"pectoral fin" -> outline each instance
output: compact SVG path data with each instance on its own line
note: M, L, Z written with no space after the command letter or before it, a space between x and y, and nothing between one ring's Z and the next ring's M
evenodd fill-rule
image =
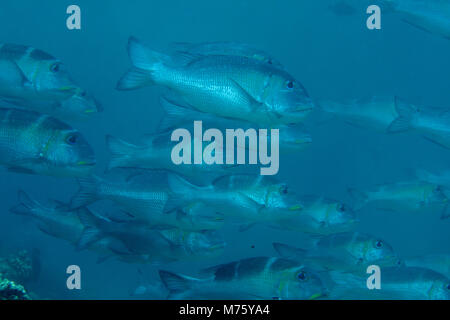
M236 81L230 78L231 83L232 82L234 88L238 93L239 91L239 96L242 100L242 104L246 106L248 106L250 112L256 110L262 106L263 106L263 104L255 99L253 96Z
M22 70L17 64L17 63L11 60L0 59L0 68L2 71L0 74L0 84L10 85L8 86L22 87L31 86L31 82L25 75Z

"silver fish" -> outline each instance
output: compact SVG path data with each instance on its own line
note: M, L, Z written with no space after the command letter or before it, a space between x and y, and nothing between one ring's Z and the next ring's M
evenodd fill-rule
M296 300L316 299L322 297L326 294L326 290L319 275L312 270L295 261L280 258L260 257L241 260L213 267L205 271L209 276L201 279L195 278L160 270L160 277L170 292L169 299L184 299L188 298L205 299L261 299L268 300L277 299Z
M29 111L14 109L0 109L0 163L11 171L16 172L58 176L72 176L79 177L88 175L92 170L96 162L93 150L80 133L66 124L52 117Z
M152 84L156 84L169 88L188 105L200 111L231 118L248 120L252 122L271 126L301 122L314 106L304 87L286 72L257 60L244 57L223 55L199 56L183 55L183 62L176 56L168 56L151 50L142 45L136 38L130 38L128 46L129 54L134 66L119 82L117 88L121 90L129 90Z
M98 103L72 80L64 64L59 60L45 52L31 47L21 45L9 44L0 44L0 99L18 106L36 111L50 114L56 116L61 116L70 119L71 116L75 116L86 115L100 110Z
M273 244L274 248L280 256L291 259L296 259L318 270L338 270L351 272L365 270L370 265L375 264L381 266L398 266L401 262L397 255L391 246L383 240L370 235L354 232L346 232L320 237L313 238L310 243L305 244L308 248L297 248L285 244L277 243Z

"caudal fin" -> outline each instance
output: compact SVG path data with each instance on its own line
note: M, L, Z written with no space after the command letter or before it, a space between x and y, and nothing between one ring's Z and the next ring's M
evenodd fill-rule
M93 177L82 178L78 179L79 186L79 190L71 200L70 206L71 210L86 206L98 200L98 187L101 182L99 177L91 176Z
M42 205L36 201L30 198L23 190L19 190L18 193L18 198L19 204L11 208L10 211L11 212L15 214L24 215L35 215L35 214L34 210L38 208L42 208Z
M88 248L92 244L96 242L101 239L103 235L101 231L98 227L99 223L99 218L94 215L88 208L82 207L77 210L77 214L81 222L85 227L76 246L77 250L82 250Z
M389 133L394 133L407 131L412 128L412 122L414 114L416 110L414 106L396 97L395 100L395 106L396 110L399 115L393 122L389 125L388 130Z
M130 37L128 43L128 53L133 65L133 66L119 81L117 85L117 90L131 90L143 87L152 84L154 80L154 76L158 73L158 69L162 67L164 63L169 60L168 56L162 54L145 47L140 41L133 37Z
M192 122L196 120L201 120L204 115L203 113L183 106L178 105L170 101L163 97L160 98L160 103L165 113L159 124L158 131L167 131L174 128L180 127L183 123Z
M169 290L169 294L168 299L173 299L175 300L182 299L191 291L195 284L199 279L194 278L178 274L163 270L160 270L159 273L161 280L166 288Z
M140 147L110 135L106 135L106 144L112 155L108 167L108 169L129 167L133 167L131 160L133 160L135 152L140 149Z

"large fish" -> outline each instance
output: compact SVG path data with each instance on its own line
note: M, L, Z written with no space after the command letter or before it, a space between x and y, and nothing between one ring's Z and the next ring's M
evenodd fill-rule
M32 199L23 191L18 191L18 198L19 204L11 208L10 211L15 214L31 217L35 220L39 229L46 234L56 238L64 240L75 246L79 241L84 230L84 226L81 222L78 216L78 212L88 210L85 208L80 208L75 211L73 211L67 206L57 202L53 202L49 204L44 204ZM112 254L108 247L110 246L111 242L107 239L103 239L103 241L99 241L91 249L100 254L108 256Z
M167 131L179 128L187 128L191 127L193 122L201 120L204 128L217 128L224 131L227 129L236 129L240 128L244 130L252 128L256 130L260 129L260 125L246 121L241 121L234 119L217 117L213 114L201 112L190 108L179 105L162 97L160 101L165 113L159 125L159 131ZM309 145L312 141L311 135L307 133L301 125L291 126L283 125L285 126L278 126L279 132L279 147L281 152L298 151L303 149ZM246 147L252 151L252 147L247 144ZM270 134L268 137L268 146L270 142ZM253 149L257 149L255 145Z
M171 142L171 132L163 132L145 136L140 144L133 144L112 136L107 136L106 141L108 147L112 155L109 165L109 169L120 168L164 169L178 173L201 185L223 175L240 170L245 166L219 165L210 165L203 162L202 164L184 164L178 165L174 164L171 158L172 149L178 142ZM194 155L194 143L191 143L192 153Z
M343 273L338 271L330 272L330 276L336 285L330 289L330 298L335 299L372 300L450 300L450 280L443 275L429 269L412 267L386 267L381 269L381 289L368 290L367 285L367 274L361 274L357 275L350 273Z
M34 109L35 111L49 113L55 116L62 116L70 119L73 116L81 116L100 111L99 103L83 89L73 82L64 64L59 60L41 50L26 46L11 44L0 44L0 98L17 106Z
M382 3L388 10L400 13L401 19L407 23L415 27L430 33L438 35L447 39L450 39L450 2L447 0L383 0Z
M111 238L116 240L122 245L111 249L120 255L124 256L139 257L141 260L152 263L173 262L171 261L207 258L211 258L221 254L226 244L220 235L216 232L212 231L192 232L174 228L163 228L155 229L143 224L135 222L114 222L104 217L92 213L88 211L80 211L79 216L85 228L78 245L80 249L87 248L105 238Z
M245 120L268 126L297 123L301 122L314 106L304 87L285 71L260 61L241 56L215 55L208 56L187 54L170 56L148 49L134 38L130 38L128 45L129 55L134 66L119 82L117 88L121 90L129 90L152 84L160 85L168 88L188 105L200 111L214 114L219 116Z
M262 299L266 300L279 299L294 300L303 299L316 299L326 295L326 291L318 274L298 262L281 258L257 257L241 260L212 267L206 271L207 277L199 279L161 270L159 276L170 292L169 299L184 299L189 298L214 300L219 299Z
M179 43L174 43L170 46L174 53L186 53L198 55L221 55L240 56L261 61L279 68L283 68L281 63L279 62L267 53L261 50L255 48L247 44L235 42L216 42L194 43L187 43L177 42Z
M175 200L173 205L171 205L171 199L174 195L172 191L168 188L167 176L166 172L160 171L146 171L131 174L125 181L114 181L97 177L92 177L79 180L80 190L72 199L71 206L76 208L88 205L99 200L110 200L117 204L132 217L126 217L137 222L141 222L150 227L168 226L193 231L210 230L214 230L219 228L223 225L224 219L223 215L199 202L191 201L184 203L180 203Z
M301 202L295 202L295 197L290 196L287 185L266 176L248 174L228 175L220 177L213 181L210 185L202 187L194 185L175 174L169 174L168 180L171 191L175 193L179 203L189 203L194 201L203 203L217 212L223 214L226 220L243 224L249 226L253 224L264 223L274 223L280 220L285 220L296 215L301 208Z
M450 279L450 254L431 254L427 255L408 258L404 259L405 266L410 267L415 267L426 268L434 271L440 273Z
M448 199L445 188L435 184L421 181L409 181L390 184L380 185L373 188L367 191L362 191L350 188L348 191L354 200L354 208L358 210L370 204L374 205L379 209L385 210L400 211L404 210L411 211L418 211L425 208L440 207L442 210L442 218L448 217L449 213Z
M355 233L348 232L346 233L340 233L312 239L310 243L306 244L307 248L297 248L285 244L277 243L273 244L274 248L280 256L301 261L307 265L309 265L318 270L337 270L353 272L358 272L365 271L369 265L375 264L381 267L388 266L398 266L401 262L391 246L383 240L370 235L354 232Z
M96 162L93 150L80 133L66 124L52 117L24 110L0 108L0 164L6 167L11 171L17 172L57 176L85 176L91 172Z
M396 109L399 116L393 120L389 127L388 131L392 133L403 132L410 130L415 130L419 132L427 139L439 145L450 149L450 109L436 108L425 108L416 106L399 100L396 105Z
M320 235L327 235L336 233L352 231L356 228L358 221L354 211L346 204L334 200L317 197L300 197L301 206L295 216L291 216L285 220L278 220L274 226L282 229Z
M319 102L320 110L324 112L325 118L329 115L341 119L354 126L366 128L382 132L387 132L390 125L399 115L396 107L398 99L394 97L370 97L372 98L355 99L344 102L339 102L328 100L323 100Z

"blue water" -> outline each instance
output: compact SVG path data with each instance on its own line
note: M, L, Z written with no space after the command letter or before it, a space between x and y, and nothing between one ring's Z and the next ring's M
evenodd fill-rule
M131 65L125 47L131 34L158 48L163 48L171 42L237 41L247 43L268 52L282 62L287 70L302 83L314 99L347 99L381 95L398 96L424 105L450 107L449 75L450 71L450 41L414 28L401 21L396 14L383 14L382 29L374 31L367 30L365 8L374 1L357 1L357 14L348 16L338 16L326 8L331 1L268 0L242 1L175 0L169 1L87 1L59 1L3 0L0 6L0 38L2 42L30 45L50 53L63 61L76 81L93 93L104 107L104 112L76 126L86 137L95 150L98 161L97 174L102 174L109 159L109 153L105 144L105 135L110 134L131 141L154 131L162 112L157 100L162 89L153 87L127 92L115 91L116 82ZM415 168L425 168L436 173L450 168L450 152L413 134L387 135L348 125L344 121L335 120L312 128L313 145L301 152L281 157L279 178L300 194L312 194L350 202L347 187L368 187L378 184L407 180ZM0 252L37 248L41 250L42 268L40 279L30 289L40 297L66 299L83 298L130 299L129 291L139 282L138 267L150 279L157 279L157 266L128 264L111 260L97 265L97 254L87 251L77 252L71 245L40 232L31 220L9 214L9 208L16 204L17 190L22 189L38 200L56 199L68 202L77 189L77 180L8 173L2 169L0 176ZM370 210L363 215L359 230L377 235L390 243L401 256L414 256L432 253L450 253L450 221L439 220L439 211L420 214L383 212ZM228 244L224 255L207 262L174 263L163 267L172 271L195 274L200 268L252 256L275 255L270 243L275 241L295 244L298 235L257 226L242 234L230 227L223 231ZM72 264L80 265L83 276L82 291L67 291L65 268ZM67 5L77 3L82 9L82 30L68 31L65 24Z

